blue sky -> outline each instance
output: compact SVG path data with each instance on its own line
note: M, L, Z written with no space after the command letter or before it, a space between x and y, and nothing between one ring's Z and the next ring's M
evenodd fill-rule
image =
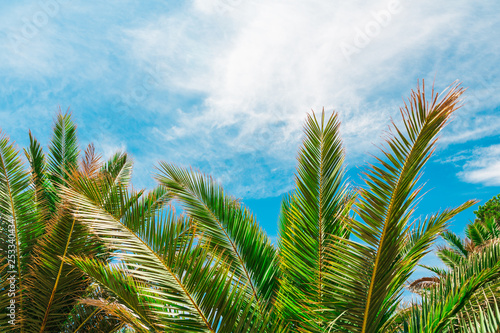
M302 122L309 110L336 110L341 116L351 182L360 184L358 174L375 153L392 116L398 121L398 108L420 78L426 79L429 86L434 81L439 91L458 79L468 88L464 105L444 132L435 155L427 167L424 177L430 191L419 206L419 213L424 215L475 198L484 202L500 192L500 44L500 3L496 1L408 1L256 0L137 1L70 1L66 0L10 1L0 0L0 128L21 146L26 146L28 128L43 142L48 143L52 121L59 106L64 110L70 107L78 126L82 146L92 141L105 156L121 148L133 154L135 162L135 186L149 188L154 185L151 175L158 160L193 166L215 176L231 193L242 198L255 212L270 236L275 237L280 196L292 188L296 153L300 143ZM451 229L462 234L464 226L474 216L472 208L455 219Z

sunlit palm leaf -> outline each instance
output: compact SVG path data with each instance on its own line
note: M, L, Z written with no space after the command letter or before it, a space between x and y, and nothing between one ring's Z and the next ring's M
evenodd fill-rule
M66 263L67 258L71 255L85 253L90 256L102 253L104 249L101 243L94 238L89 236L88 228L82 225L71 216L68 207L60 206L59 211L47 225L47 233L35 248L31 262L30 275L26 282L28 297L30 303L29 316L25 319L26 325L30 332L52 332L59 331L64 322L60 320L68 315L88 287L90 281L78 270Z
M485 301L479 302L472 302L471 306L467 307L455 322L454 331L462 333L487 333L500 332L500 309L498 293L487 291L483 291Z
M460 253L449 248L441 247L439 247L437 253L438 258L446 265L451 268L455 266L460 265L458 264L466 258L465 256L464 256Z
M490 247L479 253L473 254L463 261L446 275L440 277L440 282L433 287L429 288L427 292L422 294L422 299L421 304L413 305L406 314L407 321L405 333L434 333L449 332L452 326L453 319L462 312L460 317L462 322L467 321L465 310L470 302L476 296L481 296L483 292L481 288L485 287L500 276L500 246L496 245Z
M127 187L131 179L132 173L132 168L133 164L128 155L122 152L118 152L111 157L101 168L101 173L108 174L114 179L116 184L120 184L122 186Z
M40 212L45 220L50 219L50 215L56 212L56 204L58 200L54 186L48 179L48 173L46 159L45 155L39 142L34 138L30 131L29 135L30 143L28 149L25 149L25 154L29 163L31 168L32 182L35 189L36 199L36 203Z
M93 144L89 144L86 150L85 150L83 158L80 164L81 164L80 171L84 177L89 178L93 178L97 177L102 166L101 160L101 156L96 153L95 148Z
M116 317L105 312L99 307L85 304L85 299L105 302L111 300L111 296L106 292L106 290L97 284L91 284L80 302L74 306L69 315L62 326L61 332L83 333L81 332L115 332L124 328L125 326L125 322L120 320Z
M432 153L439 133L457 107L457 101L464 90L454 85L442 99L433 91L428 101L423 90L415 91L401 112L403 119L403 130L393 124L393 132L387 140L387 147L382 149L385 158L376 158L378 164L372 166L365 176L366 187L360 190L356 212L360 220L349 220L353 233L361 242L346 240L333 246L331 254L333 269L330 278L333 292L332 298L338 297L334 302L337 312L345 314L340 320L346 331L357 332L383 332L397 306L404 284L418 262L428 250L438 234L444 230L447 221L460 211L474 203L469 202L458 208L435 215L421 223L416 230L411 228L412 218L415 203L418 198L420 189L417 185L421 174L421 169Z
M153 298L155 302L150 302L150 313L154 313L153 319L173 331L195 332L208 331L232 332L236 326L257 324L252 313L254 309L249 301L249 295L245 293L246 287L233 280L231 272L226 268L224 263L216 259L211 259L206 249L196 245L188 221L178 220L171 214L152 214L144 210L145 204L134 204L126 192L118 188L112 189L114 183L104 180L97 182L81 181L76 190L66 189L64 194L75 206L75 216L90 227L107 245L113 251L117 251L117 258L126 265L129 276L142 284L138 291ZM97 279L88 269L84 271Z
M252 293L261 308L267 308L277 290L277 265L276 251L265 233L259 226L253 215L239 202L225 193L223 189L211 178L191 170L181 168L165 163L160 163L160 174L156 177L160 184L164 186L180 201L188 215L195 221L197 227L209 241L209 246L218 251L223 251L231 259L232 267L250 288Z
M8 138L0 134L0 227L1 231L0 238L0 243L2 255L0 265L8 264L7 269L0 278L2 283L9 277L15 277L15 298L9 297L16 300L16 324L20 323L22 317L23 297L29 255L36 241L41 235L43 231L43 226L40 222L39 216L35 208L35 194L31 185L29 173L25 171L18 152ZM5 294L9 293L9 289L0 290L1 299L5 298ZM8 311L3 307L0 313L4 314Z
M466 230L466 234L469 239L471 239L474 244L479 246L479 245L483 244L486 240L490 239L488 231L484 225L480 222L475 222L477 223L470 224Z
M73 256L68 262L77 267L91 277L110 293L118 302L108 299L90 298L82 300L82 304L96 308L105 313L111 316L119 318L122 322L134 328L139 332L147 332L151 330L164 330L165 328L160 322L158 317L151 311L154 306L158 310L162 309L160 305L150 306L155 303L154 298L144 293L145 286L133 278L133 274L130 273L125 266L118 264L108 264L99 260L95 259L78 256Z
M442 234L442 238L457 252L466 257L468 255L467 244L455 234L452 232L448 231Z
M70 173L78 167L78 161L79 151L78 142L76 134L76 125L72 122L70 113L63 114L59 113L56 120L53 131L53 135L49 149L50 154L49 155L48 163L49 177L53 184L64 184L65 180L67 180Z
M352 196L347 190L344 178L345 171L343 166L345 158L339 131L340 123L335 113L327 120L323 109L320 120L317 119L314 113L307 119L304 131L305 135L298 159L298 165L296 179L296 189L285 203L280 221L280 259L284 278L281 291L281 302L286 302L285 310L297 312L291 315L290 320L298 321L305 318L304 309L309 308L312 303L316 303L319 309L324 308L324 277L327 264L326 250L336 238L333 236L347 237L346 219L352 203ZM312 319L318 312L308 314Z

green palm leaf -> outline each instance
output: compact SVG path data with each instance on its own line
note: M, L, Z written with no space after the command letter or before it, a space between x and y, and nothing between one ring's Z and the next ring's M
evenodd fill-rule
M49 146L49 156L48 163L49 179L52 181L54 185L58 184L63 185L69 176L78 166L79 148L76 133L76 125L72 122L70 113L63 114L60 112L57 116L53 131L53 137Z
M304 130L305 136L299 155L296 179L296 189L285 202L280 221L280 252L281 264L284 277L281 292L283 298L280 302L286 302L286 311L296 311L289 319L297 321L304 316L304 310L312 302L316 303L320 309L325 307L324 290L325 286L323 282L328 260L325 252L336 237L348 237L348 230L345 221L353 201L344 180L345 172L343 164L345 158L339 131L340 123L335 112L326 122L324 109L319 122L315 115L308 116ZM315 314L309 314L313 319Z
M381 150L385 158L376 158L378 164L372 166L365 176L366 188L359 189L359 200L355 209L360 220L348 220L353 233L361 242L350 240L343 240L333 246L331 251L332 273L329 278L332 289L332 296L337 313L345 313L340 321L347 332L383 332L396 309L404 284L418 262L428 251L432 243L440 232L444 231L447 221L460 211L472 205L474 202L468 202L460 207L428 218L415 229L411 228L414 206L419 195L420 188L418 184L423 166L431 156L439 133L457 107L457 101L464 90L454 85L442 99L433 91L428 101L425 95L425 89L414 92L405 107L401 109L403 120L403 130L393 124L393 133L387 140L387 147Z
M467 307L463 314L456 320L455 331L462 333L483 333L500 332L500 309L498 293L493 292L491 289L487 291L483 291L484 300L480 302L471 302L471 305Z
M495 281L500 275L500 246L496 244L470 256L445 275L440 277L440 282L432 287L429 288L427 292L422 294L422 299L421 304L414 304L406 313L406 333L430 333L453 332L452 327L455 318L459 318L460 322L464 323L470 320L466 317L474 312L465 312L475 300L477 296L481 297L483 293L483 288L488 286L490 282ZM494 289L498 289L497 284ZM471 321L470 325L475 325Z
M16 324L19 324L22 317L23 297L29 255L36 241L43 231L43 227L33 203L35 202L29 174L23 170L23 166L18 152L8 138L0 134L0 210L1 248L3 255L0 264L3 268L8 265L2 272L1 283L5 282L8 276L16 279L15 298L9 297L16 300ZM1 299L5 300L5 295L9 293L9 288L0 290ZM3 321L7 311L4 307L1 312Z
M82 300L82 304L96 308L110 316L119 318L121 322L133 328L139 332L146 332L159 330L163 330L166 328L160 323L159 319L152 310L151 304L155 305L155 301L152 295L148 295L144 292L146 286L137 281L124 265L116 264L108 264L100 260L78 256L73 256L68 262L77 267L83 272L90 276L115 297L113 298L118 301L90 298ZM161 307L156 305L157 311L161 311Z
M45 155L39 142L34 138L30 131L29 135L30 143L28 149L25 149L25 154L31 168L31 174L36 196L36 203L41 214L43 214L45 220L50 219L50 215L56 212L57 208L56 207L58 200L54 186L48 179L48 173L46 159Z
M466 235L475 245L479 246L489 239L490 239L490 236L488 231L484 224L479 221L469 225L468 226L466 230Z
M120 184L122 186L127 187L131 179L132 173L132 168L133 164L127 154L122 152L117 152L103 165L101 169L101 173L109 174L115 181L116 184Z
M50 332L59 331L63 322L61 318L68 315L73 307L77 304L78 300L84 293L90 282L82 273L65 262L70 255L85 253L90 256L102 253L104 249L98 240L89 236L88 229L73 218L67 207L61 206L58 212L49 223L47 227L47 233L34 249L33 257L31 263L30 276L26 282L30 305L30 315L25 319L26 325L30 332Z
M105 302L110 300L111 296L100 286L96 284L91 284L82 298L73 308L70 314L62 326L61 332L70 332L74 333L81 332L117 332L125 328L125 323L116 317L105 312L99 307L85 304L85 302L91 300ZM71 258L67 261L70 262Z
M277 279L278 275L276 251L265 233L259 226L253 215L239 202L225 193L223 189L214 182L212 178L190 170L184 169L162 162L160 166L160 174L156 178L174 197L180 201L187 214L195 221L197 229L209 240L208 245L214 250L224 252L230 260L232 268L250 288L261 309L267 308L277 291Z
M440 247L439 249L438 247L437 255L440 260L446 265L451 268L452 268L460 263L466 257L456 251L453 250L449 248L444 247Z
M75 207L74 214L81 221L90 227L95 234L99 236L111 251L115 251L117 258L125 265L127 274L137 286L139 293L155 300L147 302L149 314L145 317L157 325L163 325L172 331L195 332L231 332L241 325L243 330L246 325L258 327L249 296L246 292L247 288L239 280L234 280L223 259L212 258L208 250L200 245L192 235L190 221L182 219L178 219L172 214L163 213L154 214L143 209L146 205L130 199L139 195L129 195L118 187L113 188L113 182L105 179L97 181L82 180L75 189L64 189L65 195ZM91 267L78 266L89 275L99 281L103 281ZM112 279L113 274L107 274L109 283L122 284Z
M467 244L454 233L449 231L447 231L442 234L442 237L447 243L451 248L461 255L467 257L467 256L469 252L467 249Z

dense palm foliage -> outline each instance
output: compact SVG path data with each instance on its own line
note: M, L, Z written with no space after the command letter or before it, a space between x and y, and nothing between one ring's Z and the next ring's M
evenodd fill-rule
M0 142L1 292L1 331L38 332L114 332L120 331L205 332L487 332L497 329L500 316L498 301L499 249L495 241L456 262L449 270L434 269L438 276L412 285L422 296L421 300L406 305L402 301L403 290L416 267L455 215L473 205L474 201L421 218L413 213L420 197L422 168L431 156L439 134L457 108L463 90L455 84L442 96L432 91L429 97L419 86L401 110L401 124L393 124L381 153L363 174L364 185L353 189L347 182L338 114L311 114L306 120L294 188L284 199L279 220L279 241L275 247L244 203L226 192L214 179L195 170L160 162L155 175L159 187L147 192L134 190L130 184L132 164L126 154L119 153L103 164L91 145L80 158L75 127L68 114L58 116L48 154L44 153L39 143L30 134L30 145L25 153L30 168L26 170L14 145L4 135ZM9 323L10 300L15 300L15 326ZM14 299L10 290L12 273L16 276Z
M458 304L467 304L464 308L460 306L453 311L456 315L452 321L456 332L497 332L500 328L500 308L498 302L498 293L500 285L500 278L498 274L500 268L498 264L500 259L500 222L495 218L498 196L487 202L484 206L480 206L476 212L477 219L465 228L466 238L462 239L453 232L447 231L442 236L447 245L438 248L437 255L446 267L445 269L433 267L426 267L431 271L435 273L434 277L419 279L410 284L410 289L423 295L425 300L436 296L434 303L441 302L445 299L449 299L450 308ZM440 290L441 294L433 295L434 290ZM462 299L463 294L468 297ZM488 281L485 285L482 280Z
M97 160L92 145L88 148L80 166L78 165L79 151L76 135L76 128L69 116L60 114L57 119L54 128L54 132L47 157L37 140L30 135L30 146L24 151L30 167L27 171L23 166L20 154L5 135L0 140L0 216L2 232L0 273L3 288L0 292L0 302L2 306L0 317L0 331L41 332L63 331L67 327L91 327L109 330L124 326L117 320L103 317L102 312L94 307L84 307L78 303L79 299L88 295L102 296L105 291L95 289L90 278L67 263L70 256L80 253L109 259L110 255L95 235L89 232L88 228L77 220L72 213L71 205L62 195L61 189L79 177L90 178L104 176L117 180L122 179L130 165L125 154L117 155L101 168L97 169Z
M500 237L500 204L500 195L490 199L484 206L479 206L477 211L474 212L477 218L471 223L467 225L465 230L466 238L462 239L457 235L450 231L446 231L442 236L447 245L439 248L437 254L443 263L450 268L457 266L462 261L492 243L497 242Z

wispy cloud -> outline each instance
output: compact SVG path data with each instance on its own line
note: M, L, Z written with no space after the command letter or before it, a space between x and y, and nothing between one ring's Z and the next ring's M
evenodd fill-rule
M312 109L319 112L323 106L329 111L336 108L343 121L343 133L351 161L355 161L376 143L391 116L396 116L402 98L416 83L416 78L425 77L432 81L437 74L439 89L456 79L463 79L473 95L443 138L447 144L475 139L500 132L496 115L488 108L498 106L497 79L493 77L498 70L491 67L496 60L493 56L469 57L472 51L492 46L487 31L500 24L497 19L469 27L476 13L486 11L487 7L463 0L452 5L430 1L415 3L387 1L345 3L326 1L235 1L230 4L221 0L211 1L198 1L178 15L167 15L140 28L128 30L131 47L140 63L171 69L162 79L161 88L199 95L202 103L179 110L173 123L153 125L153 130L160 140L171 144L181 141L186 150L174 155L190 153L182 160L201 165L231 186L237 183L243 195L275 195L289 186L293 157L299 143L301 125L306 112ZM224 164L227 159L241 162L240 166ZM346 57L345 45L357 49ZM274 169L281 170L282 177L270 173ZM360 44L360 35L370 40ZM162 109L151 99L151 104ZM241 188L248 178L249 183Z
M435 79L438 90L456 79L464 80L470 99L443 135L443 142L450 145L500 134L498 110L500 104L498 56L500 47L492 42L500 27L497 1L429 1L411 2L391 0L346 2L322 0L303 1L263 0L195 0L173 5L160 1L144 2L115 0L102 3L84 3L54 0L37 2L21 1L8 5L0 13L0 75L0 93L5 100L0 105L0 125L12 135L23 132L29 127L50 127L52 116L58 105L72 107L84 142L103 140L103 150L126 146L137 160L139 179L149 178L151 168L158 159L195 166L215 175L236 195L250 197L274 196L290 189L296 153L306 112L336 109L343 120L343 131L350 163L357 164L378 139L392 117L397 117L398 107L418 78ZM23 37L23 28L36 23L37 31L29 38ZM26 38L16 45L14 36ZM346 45L356 51L346 55Z
M475 183L482 184L486 186L500 186L500 144L477 148L470 152L468 156L462 154L462 158L467 159L463 166L463 170L457 175L463 180L470 183Z

